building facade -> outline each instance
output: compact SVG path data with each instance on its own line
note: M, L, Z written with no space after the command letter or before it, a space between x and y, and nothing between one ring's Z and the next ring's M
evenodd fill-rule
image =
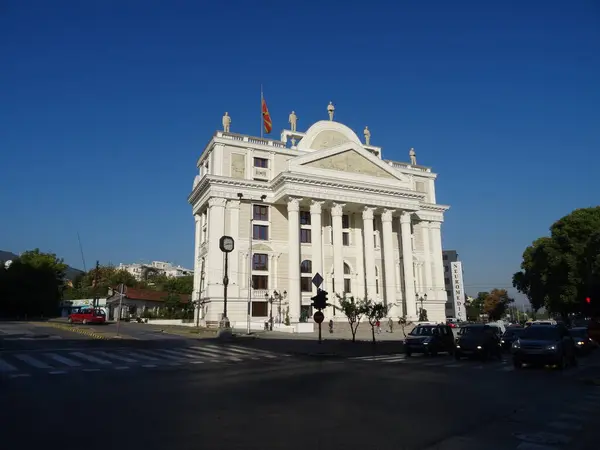
M208 323L217 323L223 315L224 256L219 247L220 236L227 235L235 239L235 248L228 256L228 316L234 325L248 321L261 322L272 318L275 323L288 321L292 324L312 319L311 298L317 291L311 280L317 273L324 279L321 288L329 292L329 302L338 305L336 295L352 295L358 298L368 297L389 306L389 316L395 319L404 315L413 321L418 318L419 298L424 298L429 321L445 321L447 300L442 259L441 223L448 206L435 204L435 175L429 167L419 166L411 151L411 164L384 160L379 147L363 144L353 130L333 120L330 112L330 120L318 121L305 132L283 130L280 140L265 139L228 132L216 132L205 147L197 163L198 170L189 199L195 219L194 300L200 302L199 315ZM325 312L326 320L345 320L344 315L333 307Z
M465 302L466 296L464 291L463 276L464 269L461 262L460 264L459 256L456 250L443 250L442 255L445 279L444 280L447 295L446 312L446 316L450 318L459 318L458 310L462 304L457 308L458 302ZM460 286L456 286L456 276L455 271L458 266L460 269ZM461 320L466 320L466 311L462 311L462 313L465 317L460 317Z

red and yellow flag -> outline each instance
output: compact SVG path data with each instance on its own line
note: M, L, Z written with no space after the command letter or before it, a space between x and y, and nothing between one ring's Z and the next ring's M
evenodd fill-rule
M266 102L263 97L262 100L262 106L261 104L264 129L264 133L269 134L272 130L272 123L271 119Z

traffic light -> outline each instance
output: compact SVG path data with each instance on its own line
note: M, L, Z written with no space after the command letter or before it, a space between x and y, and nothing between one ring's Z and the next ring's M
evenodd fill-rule
M322 290L319 289L316 296L315 296L310 299L314 302L312 304L313 308L320 310L325 309L327 306L328 294L326 291Z

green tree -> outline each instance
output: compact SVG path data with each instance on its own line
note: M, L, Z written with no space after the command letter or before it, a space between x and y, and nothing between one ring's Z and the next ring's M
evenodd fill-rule
M515 301L508 296L507 290L501 289L493 289L485 298L483 307L485 312L488 316L489 320L495 321L501 319L505 314L509 305Z
M8 269L3 266L0 270L0 315L11 317L51 316L57 314L63 290L65 286L64 276L67 265L53 253L44 253L37 249L23 253L19 258L15 259Z
M544 306L551 314L560 314L565 320L570 313L586 312L585 297L600 298L600 206L576 210L555 222L550 228L550 236L537 239L524 251L520 271L513 275L513 286L528 297L533 310L537 310ZM592 306L600 309L600 301L596 300ZM597 308L593 313L599 313Z
M347 296L345 292L343 296L337 295L339 306L335 307L342 312L347 318L352 335L352 342L356 342L356 335L358 327L362 318L365 313L364 301L356 300L354 296Z
M388 309L387 306L382 303L377 303L369 299L364 299L362 302L363 314L367 317L372 333L372 341L375 345L376 341L375 336L375 327L378 321L380 321L387 316Z

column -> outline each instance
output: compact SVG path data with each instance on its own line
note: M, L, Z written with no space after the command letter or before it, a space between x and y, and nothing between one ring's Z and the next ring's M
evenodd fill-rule
M310 208L311 220L311 226L312 260L312 277L318 272L324 279L323 264L322 230L322 218L321 214L323 201L313 201Z
M441 222L431 222L430 225L432 241L432 256L434 276L435 281L434 286L434 290L439 291L445 291L444 273L443 260L441 232Z
M202 219L202 214L194 214L195 224L195 230L194 253L194 281L193 279L194 293L192 298L193 302L199 299L200 293L201 266L199 262L199 252L201 243Z
M366 295L365 286L364 257L364 251L362 229L357 223L358 219L359 218L355 217L354 242L356 254L356 263L357 281L355 297L361 300Z
M341 295L344 290L344 267L342 251L343 251L342 224L342 217L344 204L338 204L334 203L331 209L332 221L333 243L333 259L335 287L335 292ZM332 303L336 304L335 296L330 297L333 301Z
M364 241L365 257L365 278L367 297L374 300L376 297L376 282L375 267L374 234L374 228L373 221L375 208L369 207L365 207L362 214L363 218Z
M402 251L402 258L404 274L404 282L405 286L404 295L404 300L406 304L406 314L407 318L414 320L418 319L415 301L414 276L412 243L411 230L411 214L407 211L405 211L400 215Z
M396 305L396 285L394 259L394 252L392 228L392 210L387 209L383 211L381 216L382 220L382 238L384 258L385 288L385 297L388 308L388 315L392 317L397 316L398 309Z
M229 200L227 206L229 210L229 235L234 239L235 245L234 251L229 254L229 272L230 286L233 287L239 288L241 284L240 276L239 263L240 257L239 228L240 200ZM239 295L238 291L237 295Z
M421 221L421 226L423 241L423 246L424 260L423 264L424 268L424 278L423 282L424 286L424 293L427 293L432 290L433 286L431 259L430 239L429 226L429 222L425 221Z
M219 241L224 233L225 217L225 207L227 200L223 198L213 198L209 198L209 203L208 250L207 271L207 280L209 285L222 285L223 277L223 271L224 261L223 254L219 247ZM218 294L214 292L209 296L222 295L222 291Z
M287 205L288 219L288 241L289 245L288 256L288 299L290 310L289 314L291 323L298 323L300 316L300 304L301 300L300 283L300 239L299 232L300 228L299 217L299 207L300 199L296 198L289 198Z

